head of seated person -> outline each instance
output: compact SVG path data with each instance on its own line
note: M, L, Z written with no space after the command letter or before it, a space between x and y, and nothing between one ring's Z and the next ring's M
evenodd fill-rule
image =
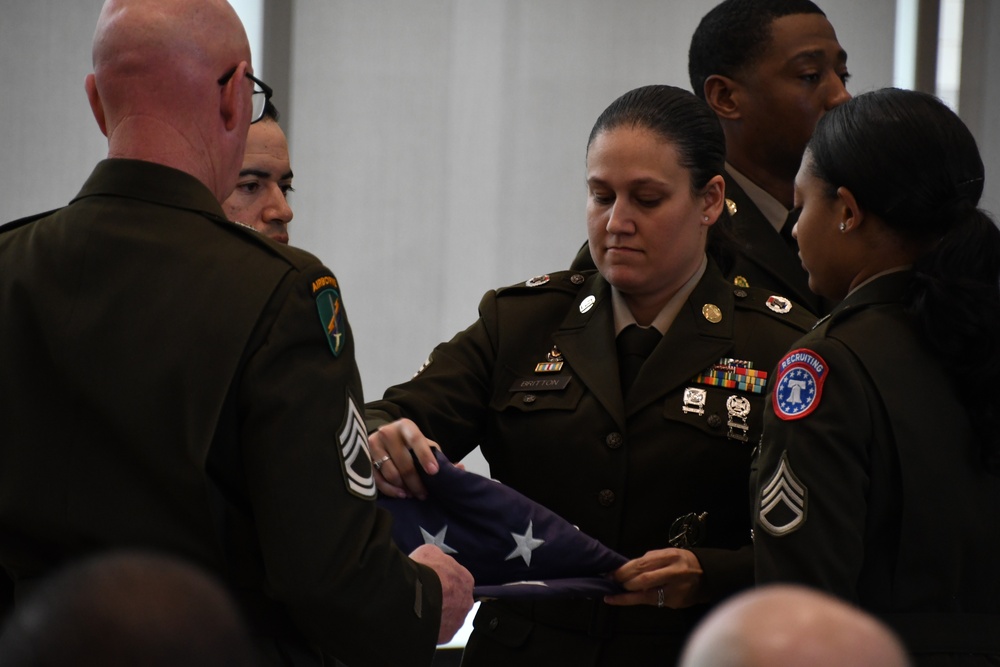
M77 664L218 667L257 664L255 651L238 610L223 587L198 568L176 558L141 552L112 552L74 563L43 581L14 611L0 636L0 663L8 667L66 667Z

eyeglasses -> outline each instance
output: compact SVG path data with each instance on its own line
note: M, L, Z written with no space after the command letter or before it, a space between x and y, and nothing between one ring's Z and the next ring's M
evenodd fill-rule
M273 95L273 90L266 84L249 73L246 73L246 77L254 83L254 89L252 93L252 109L251 124L259 121L264 115L264 111L267 103ZM232 77L236 71L236 66L221 77L218 81L218 85L225 85Z

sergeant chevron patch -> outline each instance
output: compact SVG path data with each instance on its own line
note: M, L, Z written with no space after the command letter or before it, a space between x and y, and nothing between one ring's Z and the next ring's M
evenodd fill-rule
M345 413L345 423L338 436L344 474L348 492L360 498L373 500L376 496L376 488L365 426L352 397L348 395Z
M795 475L790 465L786 451L782 455L779 466L761 492L760 496L758 522L767 532L777 537L783 536L795 531L803 525L807 517L808 490Z

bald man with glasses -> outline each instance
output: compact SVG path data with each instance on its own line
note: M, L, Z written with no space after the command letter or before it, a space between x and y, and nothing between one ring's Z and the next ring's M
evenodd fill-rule
M472 575L436 547L422 546L407 557L390 542L390 517L374 505L375 487L361 410L364 402L351 332L337 278L309 253L277 244L227 220L220 205L238 181L249 125L260 116L271 90L252 75L249 45L240 20L224 0L107 0L94 35L93 71L84 82L90 106L110 148L75 198L64 208L0 227L0 567L12 575L19 600L58 566L101 550L123 547L160 551L194 562L220 578L238 601L269 664L329 664L332 657L351 665L429 665L436 642L450 639L471 607Z

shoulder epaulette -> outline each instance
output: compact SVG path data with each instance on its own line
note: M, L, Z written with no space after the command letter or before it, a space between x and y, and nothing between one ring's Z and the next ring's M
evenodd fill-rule
M735 287L734 292L735 300L738 307L752 310L766 314L774 318L788 323L804 332L808 332L816 323L819 318L807 309L788 298L762 288L742 287Z
M297 247L270 241L265 235L258 232L251 227L220 218L211 217L212 221L221 226L244 238L247 242L255 244L273 255L281 258L294 268L300 270L316 264L321 264L320 260L310 252Z
M0 226L0 234L4 233L31 223L43 218L47 217L59 211L62 207L48 211L33 215L6 223Z
M575 294L580 288L595 271L580 271L566 270L553 273L536 276L524 281L496 290L496 296L507 296L537 292L545 292L556 290Z

